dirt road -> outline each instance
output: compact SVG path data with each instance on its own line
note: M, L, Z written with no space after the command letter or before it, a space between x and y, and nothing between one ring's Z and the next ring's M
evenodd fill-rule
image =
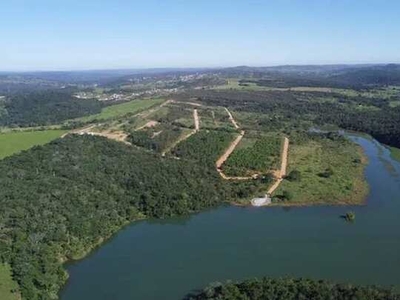
M144 125L139 127L134 130L137 131L138 131L142 129L147 128L155 127L158 123L157 121L152 120L150 121L149 121L145 124Z
M187 139L191 136L196 133L200 130L200 126L198 113L197 109L194 109L193 112L193 117L195 129L193 130L189 133L183 136L182 136L177 140L170 146L162 152L162 156L165 156L167 152L174 148L180 143Z
M216 165L216 166L219 170L223 164L234 150L239 143L243 137L245 132L242 130L240 134L238 136L230 145L222 156L217 160Z
M236 129L239 129L240 128L235 120L232 115L230 111L226 108L225 109L229 116L229 118L232 123Z
M246 131L242 130L241 131L239 135L230 145L226 150L224 154L217 160L216 164L216 168L221 177L226 180L248 180L254 178L252 177L247 177L249 176L243 177L235 177L227 176L222 172L221 168L224 163L235 149L240 142L243 137ZM229 119L236 129L240 128L237 123L234 119L230 111L226 108L225 109L229 116Z
M267 195L271 195L279 186L283 180L283 178L286 174L287 168L288 155L289 145L289 139L285 136L284 145L282 151L281 158L282 156L281 167L276 173L276 177L277 179L276 181L270 188L267 193Z
M196 132L200 130L200 126L198 113L197 109L194 109L193 112L193 116L194 120L195 130Z
M184 141L190 137L198 131L194 130L189 133L185 135L184 135L179 138L166 149L163 151L161 155L164 156L170 151L174 148L180 143Z
M151 114L157 111L161 108L169 104L174 102L174 100L167 100L161 104L148 110L141 112L135 115L134 116L134 117L139 116L143 117L141 118L146 118Z
M253 178L251 177L231 177L227 176L222 172L221 168L223 164L228 158L240 142L243 137L245 133L246 132L242 130L238 136L230 145L226 150L224 154L217 160L216 165L217 170L220 175L223 179L230 180L247 180Z

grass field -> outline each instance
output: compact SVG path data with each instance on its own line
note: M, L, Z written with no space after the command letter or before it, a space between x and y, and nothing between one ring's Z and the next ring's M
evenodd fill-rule
M319 140L311 140L304 143L291 145L289 149L289 158L288 175L296 169L300 175L298 180L284 180L274 196L281 197L286 194L291 198L284 201L283 204L292 204L296 205L311 204L360 204L364 201L368 191L368 187L363 174L366 159L358 147L358 146L348 141L343 142L333 141L326 139Z
M11 273L9 266L0 263L0 299L3 300L15 300L20 299L19 294L17 293L13 293L12 290L16 290L18 287L17 283L12 280Z
M103 109L101 113L80 118L72 120L76 121L89 122L95 120L105 120L126 115L130 113L136 113L149 108L155 105L160 104L166 100L163 99L148 99L144 100L135 100L128 102L115 105L109 106Z
M396 160L400 162L400 149L398 148L393 147L389 147L391 152L391 157Z
M0 159L30 148L34 146L39 145L45 144L59 137L67 131L60 130L46 130L44 131L18 132L12 132L4 133L0 134Z

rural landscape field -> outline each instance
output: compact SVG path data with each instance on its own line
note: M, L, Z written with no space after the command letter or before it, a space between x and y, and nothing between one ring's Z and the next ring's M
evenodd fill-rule
M0 300L400 300L400 51L400 1L362 1L198 1L113 1L75 0L60 2L38 1L4 1L0 10L0 186Z
M1 293L10 299L50 299L60 295L62 299L72 299L76 297L68 284L65 292L59 294L68 278L63 263L83 258L131 222L144 219L171 219L227 204L239 207L263 207L269 211L276 207L342 206L337 222L354 223L356 206L366 206L375 187L367 175L369 164L376 159L361 141L379 143L379 158L390 176L398 176L399 117L393 104L400 99L400 91L395 84L397 77L388 85L371 85L367 83L326 82L327 87L312 86L299 77L299 84L292 86L292 74L279 80L279 84L259 78L249 77L247 69L237 68L241 75L233 81L231 71L224 70L193 77L190 88L182 88L173 93L136 98L127 94L125 85L122 91L124 100L101 100L81 98L99 92L98 88L90 94L87 88L84 94L76 90L30 92L24 96L11 95L3 100L2 132L0 136L2 160L0 164L2 211L2 279ZM361 68L376 75L395 66ZM204 76L214 78L211 85L204 85ZM123 77L120 84L113 83L112 92L125 82ZM29 110L40 111L42 115L30 115ZM106 99L108 89L106 85L101 91ZM25 105L31 97L40 101ZM84 110L75 110L76 100ZM58 110L59 105L65 107L69 113ZM349 76L355 71L343 71ZM382 155L386 152L390 153L386 159Z

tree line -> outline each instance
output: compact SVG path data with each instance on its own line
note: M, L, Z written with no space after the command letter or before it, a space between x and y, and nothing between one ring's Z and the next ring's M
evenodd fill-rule
M95 99L78 99L74 97L70 91L45 90L25 93L19 93L9 97L0 104L0 126L21 126L25 127L34 126L42 126L46 125L57 124L66 120L82 117L88 115L99 113L104 105L99 101Z
M257 189L257 182L235 183L224 182L219 176L213 165L204 164L196 160L163 158L159 155L148 152L100 137L88 136L71 136L56 140L44 146L39 146L0 161L0 256L0 262L5 262L11 265L14 278L18 282L23 299L35 300L55 299L59 290L66 281L67 276L62 266L63 261L84 256L89 251L129 222L146 217L163 218L191 213L229 201L251 195ZM204 143L198 147L205 148Z
M259 279L252 279L237 283L229 282L222 284L214 284L197 293L193 293L186 296L184 300L230 300L234 299L241 300L276 300L280 299L291 300L298 300L302 299L313 300L329 300L333 299L338 300L383 300L396 300L400 299L400 294L396 293L392 290L374 286L362 286L347 284L337 284L322 280L284 278L272 279L267 277Z

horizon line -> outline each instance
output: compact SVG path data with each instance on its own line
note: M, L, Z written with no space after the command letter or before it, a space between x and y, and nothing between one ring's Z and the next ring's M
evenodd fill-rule
M190 67L144 67L110 68L101 68L73 69L45 69L23 70L0 70L0 74L9 73L30 73L63 72L90 72L113 71L133 71L156 70L166 70L164 71L173 70L216 70L234 68L244 67L251 68L267 68L290 67L307 67L330 66L369 66L396 65L400 65L400 61L398 62L367 62L345 63L325 63L293 64L282 64L260 65L232 65L228 66Z

